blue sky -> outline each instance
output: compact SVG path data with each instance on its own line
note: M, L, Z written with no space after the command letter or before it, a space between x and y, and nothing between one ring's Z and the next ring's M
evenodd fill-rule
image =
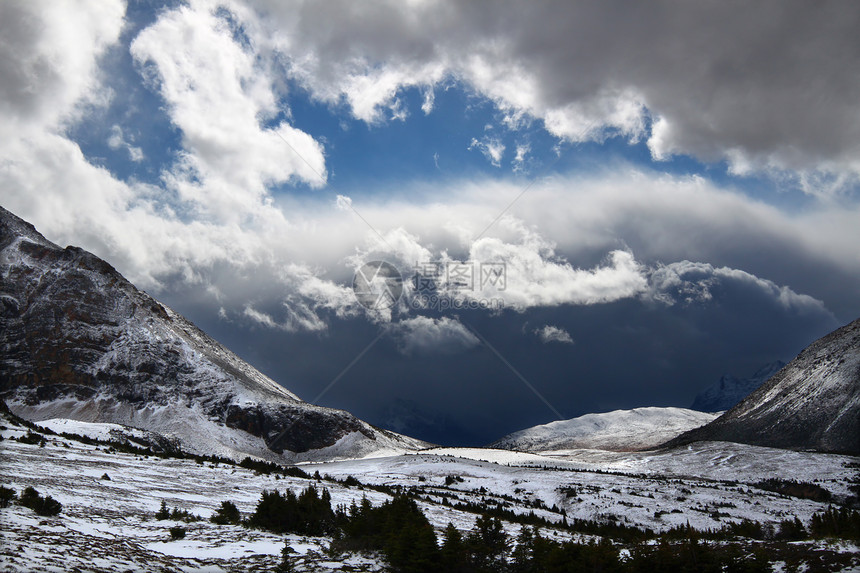
M422 2L322 3L210 0L166 4L115 0L93 3L11 2L3 5L2 88L1 203L58 243L81 245L112 263L133 282L193 320L244 358L309 401L340 376L319 403L345 408L373 423L437 442L478 445L531 424L596 411L651 405L688 406L697 392L727 372L746 376L774 359L788 360L813 339L857 317L860 287L859 78L858 8L842 4L817 8L794 2L701 6L658 2L646 7L609 2L594 5ZM392 262L408 280L422 263L504 264L508 288L480 288L464 293L442 284L442 299L501 301L502 310L415 308L410 288L393 308L365 309L351 293L354 270L371 259Z

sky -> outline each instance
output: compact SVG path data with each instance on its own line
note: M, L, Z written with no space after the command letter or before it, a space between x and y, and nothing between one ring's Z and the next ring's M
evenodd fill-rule
M589 413L644 406L690 406L696 394L728 372L743 377L774 360L788 361L810 342L860 315L860 18L855 2L521 2L193 0L188 2L11 0L0 5L0 204L30 222L53 242L82 246L111 263L135 284L189 318L247 361L309 402L348 410L373 424L447 445L481 445L524 427Z

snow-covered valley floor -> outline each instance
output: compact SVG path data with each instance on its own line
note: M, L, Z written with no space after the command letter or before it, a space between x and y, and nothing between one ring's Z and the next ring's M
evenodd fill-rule
M233 501L245 516L253 511L263 490L305 489L309 479L260 474L234 465L118 453L103 445L91 445L49 434L43 446L16 441L27 430L6 420L2 434L0 484L20 492L28 485L64 504L57 517L41 517L16 503L0 510L0 568L4 571L272 571L286 542L295 552L298 570L327 571L375 571L383 567L375 555L328 555L329 539L278 535L239 526L214 525L207 520L223 501ZM746 519L775 524L792 516L805 521L827 504L764 491L751 485L766 478L787 478L815 483L839 498L848 494L848 483L856 474L857 458L761 448L723 443L706 443L672 452L609 453L590 450L559 452L549 457L498 450L440 448L415 454L303 465L304 472L345 480L349 475L364 483L412 488L430 522L440 531L450 522L463 531L472 529L477 514L452 508L451 503L478 503L485 506L500 505L517 513L533 512L553 522L574 518L616 522L659 531L688 523L698 529L717 528L726 523ZM375 506L390 498L385 492L326 480L320 484L330 490L333 505L347 505L366 496ZM169 530L178 523L153 517L163 501L204 519L181 525L187 529L186 538L172 541ZM542 533L556 539L589 538L566 529L546 527ZM516 537L521 525L506 522L507 534ZM842 545L832 549L857 553L858 547Z

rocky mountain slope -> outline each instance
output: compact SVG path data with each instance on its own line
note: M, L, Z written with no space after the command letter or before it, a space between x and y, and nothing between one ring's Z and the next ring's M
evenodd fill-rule
M612 451L634 451L651 449L684 432L712 421L718 416L712 414L679 408L647 407L586 415L571 419L558 421L525 429L511 434L493 443L489 447L536 453L578 449L598 449Z
M77 247L62 248L46 240L34 227L0 207L0 394L14 413L33 420L68 418L91 422L110 422L152 431L178 442L189 451L231 456L252 455L283 461L348 457L421 448L425 443L375 428L346 412L310 405L260 373L186 320L131 284L106 262Z
M690 408L694 410L705 412L724 412L735 406L764 383L786 365L781 361L776 361L762 367L750 378L738 378L730 374L725 375L715 384L705 389L696 396Z
M736 406L711 423L686 433L666 444L670 446L705 440L721 440L765 446L860 454L860 318L818 340L804 350L766 383Z

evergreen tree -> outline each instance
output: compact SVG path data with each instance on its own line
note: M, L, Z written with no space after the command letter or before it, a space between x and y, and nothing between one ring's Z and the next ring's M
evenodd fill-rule
M166 520L170 518L170 512L165 500L162 500L160 508L155 514L155 518L158 520Z
M449 522L443 534L443 543L440 552L440 570L450 573L466 573L469 569L470 559L470 555L466 546L460 533L453 524Z
M508 547L508 539L501 522L498 518L482 515L477 518L474 528L468 537L467 544L472 555L474 568L479 571L496 572L504 571L506 564L506 554Z
M535 530L527 526L522 526L517 539L516 545L512 553L511 571L514 573L530 573L537 570L537 566L535 562Z
M210 519L211 522L220 525L225 525L230 524L235 525L240 523L241 519L241 515L235 504L230 501L222 501L220 508L216 512Z
M248 522L250 526L268 530L278 533L293 533L318 536L331 534L335 533L335 515L331 508L330 501L330 495L325 489L321 498L315 486L311 485L297 497L290 489L283 495L276 491L263 491L254 513L249 517Z

